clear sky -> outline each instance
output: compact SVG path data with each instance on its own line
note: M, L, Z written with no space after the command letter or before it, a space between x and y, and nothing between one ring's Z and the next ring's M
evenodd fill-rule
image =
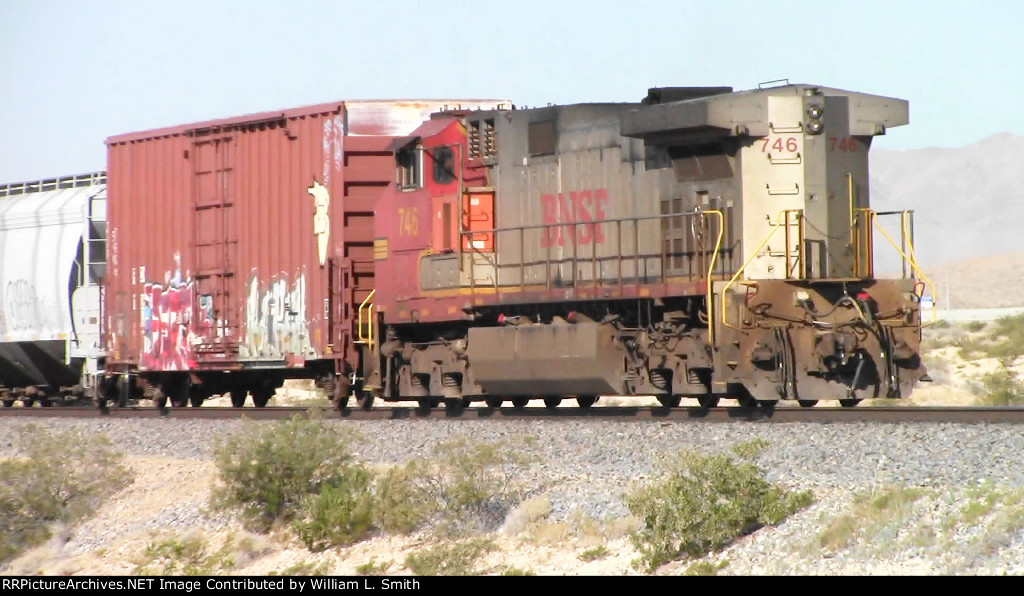
M999 132L1024 133L1024 2L1017 0L946 1L628 0L409 1L405 0L177 0L170 2L131 0L0 0L0 183L103 170L106 138L115 134L249 113L347 99L485 97L509 99L518 106L593 101L638 101L651 86L727 85L743 90L771 80L786 79L909 99L911 125L892 130L874 146L895 149L963 146Z

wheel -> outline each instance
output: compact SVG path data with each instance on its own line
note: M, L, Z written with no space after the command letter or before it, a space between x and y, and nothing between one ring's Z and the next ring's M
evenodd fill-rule
M738 405L745 408L753 408L757 407L758 403L754 398L747 396L737 398Z
M347 407L350 397L346 392L346 394L335 397L332 401L336 409L340 411L344 410Z
M167 405L167 396L159 391L153 396L152 401L155 408L161 410L165 409Z
M237 388L231 390L229 394L232 406L232 407L239 408L244 407L247 395L247 389L241 389Z
M32 407L34 399L30 397L24 397L20 400L24 408L25 407Z
M859 399L840 399L839 402L842 408L851 408L857 406L861 400Z
M563 398L559 397L544 397L544 403L546 408L551 409L557 408L560 404Z
M662 406L666 408L674 408L679 406L681 398L681 396L677 395L660 395L656 398Z
M445 411L449 414L460 414L465 408L464 400L461 398L444 398Z
M778 402L773 400L757 400L757 406L765 410L773 410L776 406Z
M818 403L818 400L797 400L800 407L808 408L813 407Z
M255 407L260 408L264 408L275 393L273 389L254 389L252 392L252 399Z
M589 395L585 396L577 396L577 402L579 406L584 409L588 409L594 405L598 399L598 397L593 395Z
M2 403L3 407L7 408L12 407L16 400L14 399L4 398L3 400L2 398Z
M494 409L498 409L502 406L503 402L503 398L497 398L491 397L493 398L486 398L485 402L488 407Z
M189 405L193 407L201 407L202 403L204 402L204 398L196 392L190 392L189 398Z
M369 410L372 408L374 401L374 396L372 392L368 391L362 391L361 394L356 394L358 395L357 399L360 409L365 410Z
M45 396L41 398L40 397L39 402L41 407L50 407L54 404L53 403L49 396Z
M523 397L516 397L511 399L514 409L522 409L526 407L530 401L529 398Z
M699 404L701 408L709 409L717 407L719 403L719 396L714 396L709 395L705 396L698 396L697 399Z

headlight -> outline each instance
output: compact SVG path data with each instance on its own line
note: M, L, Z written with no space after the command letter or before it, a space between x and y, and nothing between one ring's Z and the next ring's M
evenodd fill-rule
M809 134L816 135L822 132L824 127L822 122L818 121L810 121L807 125L807 131Z
M810 104L807 108L807 114L810 118L815 119L820 119L823 114L823 106L816 104Z

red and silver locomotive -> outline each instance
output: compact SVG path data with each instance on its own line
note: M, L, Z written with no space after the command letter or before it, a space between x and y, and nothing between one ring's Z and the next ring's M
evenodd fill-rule
M521 405L536 397L553 406L568 395L587 407L601 395L655 395L663 404L675 405L685 396L709 407L725 396L748 404L795 400L806 406L828 398L850 406L865 398L906 397L925 371L920 359L920 295L908 213L898 214L903 238L892 246L905 258L907 274L899 279L876 279L872 268L877 215L868 206L868 151L873 137L909 120L906 101L810 85L788 85L736 93L727 88L656 88L639 104L589 104L438 114L407 137L394 141L396 180L378 199L375 224L376 293L360 310L364 395L458 406L475 399Z

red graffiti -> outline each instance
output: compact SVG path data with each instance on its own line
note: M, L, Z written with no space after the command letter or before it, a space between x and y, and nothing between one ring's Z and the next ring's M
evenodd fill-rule
M608 202L607 189L596 189L554 194L550 193L540 196L544 224L566 224L547 227L541 241L541 247L564 246L567 235L571 244L585 245L603 243L605 239L603 224L597 223L606 219L605 208Z
M164 290L161 284L146 283L142 297L142 320L145 345L141 361L142 367L153 370L187 370L194 364L191 347L188 340L192 306L192 283L176 287L172 286Z

